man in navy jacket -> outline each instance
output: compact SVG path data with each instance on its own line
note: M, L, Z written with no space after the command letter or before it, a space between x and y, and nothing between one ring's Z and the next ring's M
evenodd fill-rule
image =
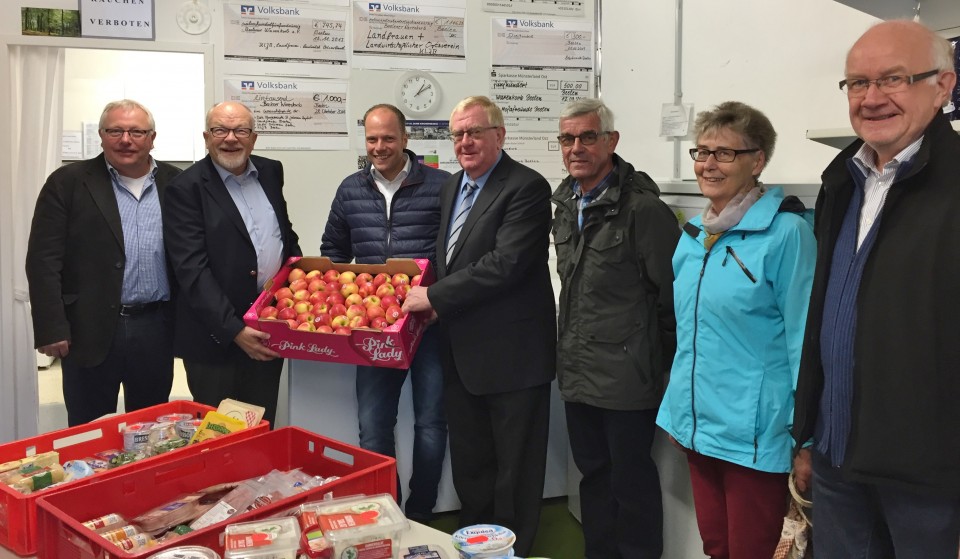
M433 261L440 218L439 194L442 185L450 176L448 172L422 165L412 151L406 150L408 137L403 113L393 105L382 104L369 108L364 117L365 135L368 163L364 169L347 177L338 188L322 239L321 254L336 262L383 263L388 258L427 258ZM416 520L430 520L436 501L446 447L447 427L442 405L443 381L436 328L430 327L426 331L409 370L415 415L413 465L409 495L405 506L406 516ZM394 434L400 393L408 371L370 366L358 366L356 380L361 447L388 456L396 456Z

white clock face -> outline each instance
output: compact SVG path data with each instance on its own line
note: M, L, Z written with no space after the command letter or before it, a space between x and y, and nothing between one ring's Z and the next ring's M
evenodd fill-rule
M419 114L428 112L434 108L439 100L440 94L438 83L430 76L425 74L414 74L403 79L400 84L398 92L399 100L404 109L412 113Z

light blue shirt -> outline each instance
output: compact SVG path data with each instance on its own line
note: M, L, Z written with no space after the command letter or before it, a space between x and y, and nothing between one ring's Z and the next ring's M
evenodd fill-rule
M128 305L170 300L170 291L162 232L161 208L155 178L157 167L156 162L151 159L151 169L145 179L139 200L136 196L123 185L116 169L107 162L107 165L120 215L123 235L125 262L121 295L121 304Z
M473 196L475 201L479 197L480 192L494 170L502 158L503 153L502 149L498 155L496 162L482 175L475 180L473 180L464 172L458 188L458 194L454 202L453 211L452 215L456 215L457 211L462 205L469 191L463 188L464 185L473 182L476 186L476 192ZM454 219L448 225L447 237L449 238Z
M257 255L257 289L262 289L265 283L274 277L282 263L283 246L280 227L273 207L266 195L258 179L258 172L252 162L248 160L247 169L238 177L215 163L214 164L242 218Z

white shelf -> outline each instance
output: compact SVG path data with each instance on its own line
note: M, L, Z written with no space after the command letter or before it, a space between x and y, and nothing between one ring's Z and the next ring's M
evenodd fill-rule
M852 127L845 127L843 128L817 129L807 130L806 135L807 139L839 149L843 149L857 139ZM960 121L954 121L951 123L954 130L960 133Z
M960 27L960 4L955 0L923 0L920 4L920 10L919 15L922 22L937 30L943 31L954 28ZM913 19L915 2L900 0L836 0L837 2L884 20L897 19Z

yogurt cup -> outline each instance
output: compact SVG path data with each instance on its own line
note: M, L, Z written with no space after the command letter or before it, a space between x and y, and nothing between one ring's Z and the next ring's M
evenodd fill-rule
M452 535L453 544L461 559L482 559L505 558L513 557L513 551L512 547L516 539L515 534L507 528L495 525L483 524L466 527L458 530Z
M208 548L199 546L181 546L166 550L150 556L148 559L221 559L218 553Z

